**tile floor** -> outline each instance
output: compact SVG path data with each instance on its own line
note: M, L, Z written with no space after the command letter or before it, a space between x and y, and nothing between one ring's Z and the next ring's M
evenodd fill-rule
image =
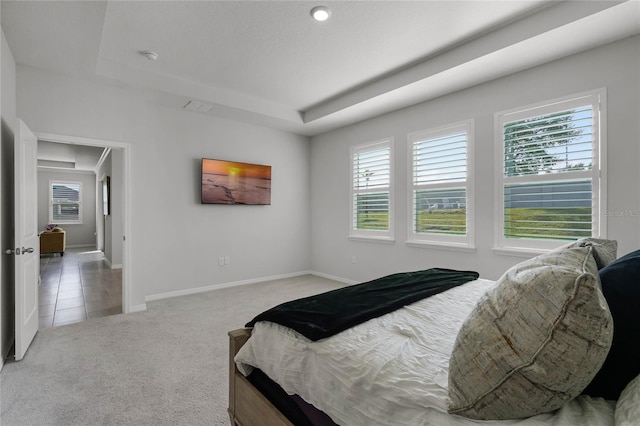
M102 252L85 248L74 248L66 250L64 256L57 254L42 255L40 260L41 274L41 282L39 286L39 328L53 327L83 321L89 319L117 314L122 312L122 269L110 269Z

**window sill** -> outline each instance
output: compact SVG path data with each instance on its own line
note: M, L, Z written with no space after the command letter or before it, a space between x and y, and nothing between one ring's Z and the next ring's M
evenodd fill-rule
M426 241L421 241L409 240L405 242L408 247L425 248L433 248L435 249L446 250L464 252L472 253L476 251L476 247L470 245L464 244L450 243Z
M368 242L388 244L395 244L395 239L390 237L378 237L370 236L372 237L366 236L356 236L350 235L349 237L348 235L348 240L362 242Z
M505 247L494 247L493 252L497 255L517 257L525 258L529 258L543 254L547 253L552 250L538 249L527 248Z

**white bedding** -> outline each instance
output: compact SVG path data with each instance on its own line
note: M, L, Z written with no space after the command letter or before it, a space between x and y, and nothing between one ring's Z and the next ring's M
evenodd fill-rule
M269 322L260 322L255 325L251 337L234 358L242 374L249 374L253 366L258 367L290 394L296 394L326 413L338 424L346 426L369 425L456 426L484 424L534 426L542 425L563 426L613 426L615 402L581 396L568 403L560 410L522 420L506 421L476 421L447 413L447 400L448 362L458 330L482 294L496 284L492 281L480 279L423 300L378 318L373 319L331 337L314 342L288 328Z

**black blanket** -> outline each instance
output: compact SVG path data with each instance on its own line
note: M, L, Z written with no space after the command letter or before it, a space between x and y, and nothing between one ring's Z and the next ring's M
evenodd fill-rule
M434 295L478 278L480 274L470 271L460 271L438 268L427 270L394 274L371 281L284 303L261 313L245 325L251 328L257 321L268 321L280 324L295 330L314 341L331 336L373 318L380 316L427 297Z

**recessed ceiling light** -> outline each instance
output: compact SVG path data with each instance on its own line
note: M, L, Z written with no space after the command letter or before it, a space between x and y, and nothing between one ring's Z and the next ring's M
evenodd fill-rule
M323 6L317 6L312 9L311 9L310 13L313 18L318 21L325 21L330 18L331 12L327 7Z
M144 56L147 60L152 61L154 61L158 59L158 55L156 52L150 51L141 51L140 54Z

